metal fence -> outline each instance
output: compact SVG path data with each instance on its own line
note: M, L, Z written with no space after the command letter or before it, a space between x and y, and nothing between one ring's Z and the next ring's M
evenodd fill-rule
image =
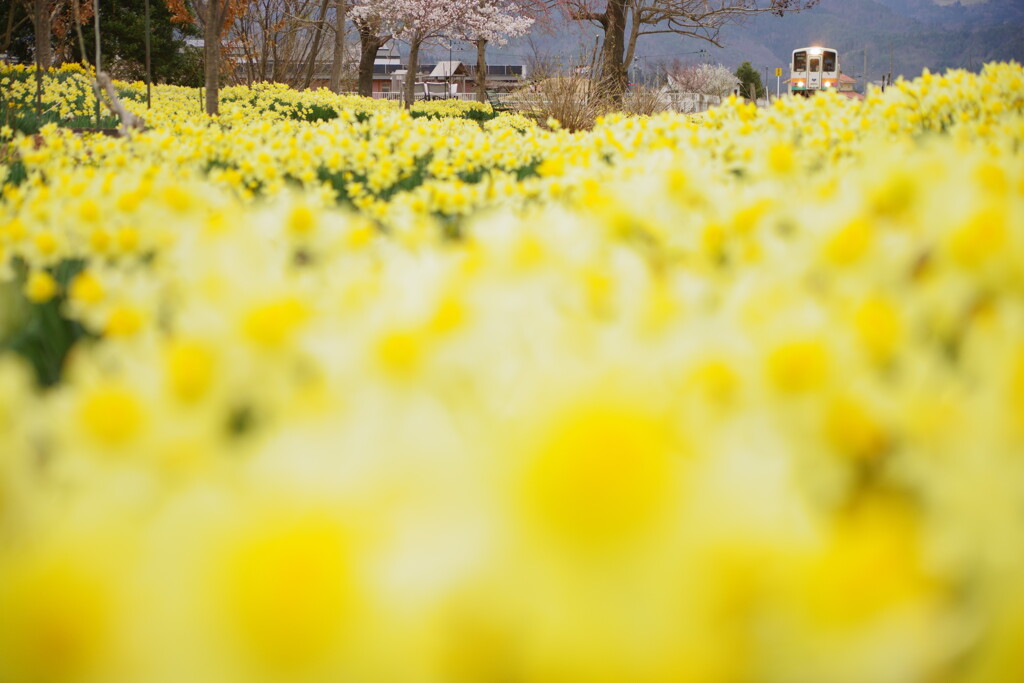
M659 97L666 108L679 113L699 113L721 104L724 98L718 96L689 93L662 92ZM542 108L545 103L543 95L536 93L524 93L502 93L497 96L501 104L520 111L530 111ZM401 102L404 98L404 93L398 91L374 92L372 98ZM456 99L464 101L476 101L476 93L471 91L447 96L435 96L430 99ZM422 88L417 88L415 95L417 100L426 99ZM765 100L759 100L756 106L763 107L769 103ZM344 95L359 95L355 92L345 92Z
M374 99L381 99L401 102L404 98L404 93L400 91L391 91L389 92L375 92L370 96ZM434 97L431 99L454 99L466 101L472 101L476 99L475 92L462 92L453 95ZM415 98L418 100L426 99L422 88L417 88L414 92ZM339 93L345 95L357 96L359 93L352 91Z

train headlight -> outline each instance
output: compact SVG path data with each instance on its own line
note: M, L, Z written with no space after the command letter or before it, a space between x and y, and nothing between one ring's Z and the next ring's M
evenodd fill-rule
M825 81L823 86L827 88L832 87L833 83L830 81Z

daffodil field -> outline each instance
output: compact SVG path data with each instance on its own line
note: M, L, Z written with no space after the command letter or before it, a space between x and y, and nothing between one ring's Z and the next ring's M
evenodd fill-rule
M76 133L56 124L92 112L91 90L63 91L85 74L49 74L44 102L55 118L36 134L0 130L0 683L554 682L1001 683L1024 680L1024 132L1024 68L991 63L980 73L927 74L856 102L832 94L778 101L766 110L735 100L702 115L606 116L590 131L573 133L475 104L423 103L410 113L386 102L267 86L224 88L218 119L205 116L199 91L165 85L124 103L146 120L146 130L118 138ZM34 101L34 78L4 66L0 81L12 100Z

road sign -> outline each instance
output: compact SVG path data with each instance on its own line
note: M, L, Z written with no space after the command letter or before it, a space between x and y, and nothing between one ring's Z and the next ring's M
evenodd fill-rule
M776 68L775 70L775 74L777 77L781 77L782 73L782 68Z

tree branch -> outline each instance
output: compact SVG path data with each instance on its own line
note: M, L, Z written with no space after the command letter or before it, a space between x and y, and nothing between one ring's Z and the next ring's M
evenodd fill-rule
M109 76L106 72L101 71L96 74L96 82L103 90L107 95L108 99L105 103L107 107L112 113L116 115L121 122L121 126L120 130L122 135L127 135L129 131L133 129L138 130L144 129L145 123L143 119L125 108L123 104L117 96L112 82ZM99 88L97 88L97 96L99 96Z

